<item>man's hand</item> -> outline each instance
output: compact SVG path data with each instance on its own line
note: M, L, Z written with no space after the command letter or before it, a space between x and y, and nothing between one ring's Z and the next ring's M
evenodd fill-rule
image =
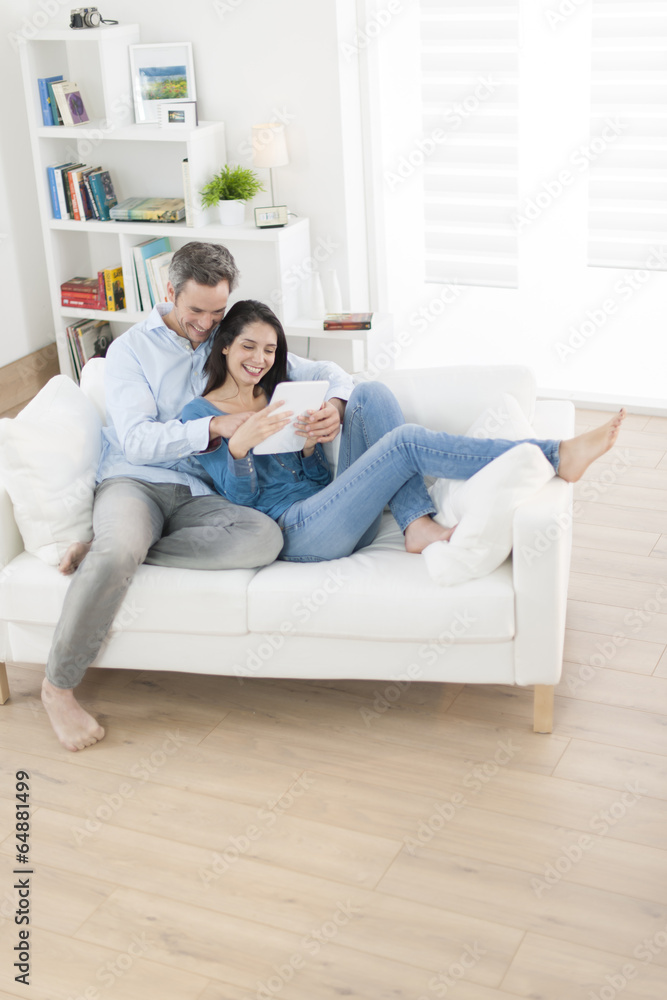
M336 403L343 402L338 400L330 400L323 403L318 411L308 410L306 416L301 416L295 423L296 434L308 439L307 446L311 446L311 451L315 443L326 443L334 440L340 431L341 423L341 412Z
M227 414L212 418L209 425L209 442L212 443L217 439L223 438L230 439L236 431L251 415L251 411L235 414Z

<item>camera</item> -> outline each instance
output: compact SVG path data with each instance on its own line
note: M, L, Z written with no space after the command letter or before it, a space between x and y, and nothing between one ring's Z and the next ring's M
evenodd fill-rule
M88 28L97 27L103 21L97 8L91 7L89 8L78 8L71 10L70 28Z

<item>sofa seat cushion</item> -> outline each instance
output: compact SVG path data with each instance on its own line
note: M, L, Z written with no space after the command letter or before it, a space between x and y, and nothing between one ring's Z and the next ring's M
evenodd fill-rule
M462 642L507 641L514 637L514 595L511 565L508 561L486 577L452 588L442 589L430 579L424 558L405 552L402 534L392 516L385 513L381 532L373 544L347 558L317 563L276 562L257 573L248 588L248 619L251 632L377 640Z
M247 586L256 571L245 569L218 572L145 566L140 565L111 629L135 632L169 632L181 634L242 635L247 634ZM30 554L23 552L14 559L3 575L0 585L0 604L3 618L7 621L53 625L57 622L70 579Z

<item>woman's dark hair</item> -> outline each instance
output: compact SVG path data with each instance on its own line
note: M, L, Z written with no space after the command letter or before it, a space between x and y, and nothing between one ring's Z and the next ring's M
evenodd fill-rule
M277 346L273 365L255 387L255 395L259 388L263 389L270 400L274 387L279 383L287 380L287 344L284 331L279 319L269 307L257 300L242 300L235 303L220 323L214 336L211 351L204 367L204 372L208 379L203 395L208 394L223 384L227 376L227 360L222 348L228 347L234 342L248 324L259 321L272 326L277 336Z

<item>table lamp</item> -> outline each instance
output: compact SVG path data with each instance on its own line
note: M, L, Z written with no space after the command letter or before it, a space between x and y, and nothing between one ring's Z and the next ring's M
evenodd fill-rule
M271 205L255 209L256 224L266 228L281 226L287 223L287 206L276 206L275 203L272 171L274 167L283 166L289 163L285 137L285 129L284 124L273 122L253 125L252 132L253 166L259 168L268 168L270 173Z

